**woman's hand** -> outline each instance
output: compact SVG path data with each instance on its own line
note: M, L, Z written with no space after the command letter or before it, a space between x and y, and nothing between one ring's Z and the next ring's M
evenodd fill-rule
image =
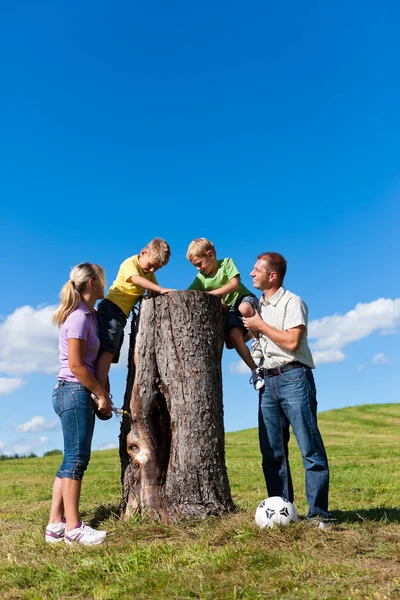
M109 392L103 391L105 392L96 397L99 411L103 414L107 415L111 414L112 408L112 404L111 399L108 393Z

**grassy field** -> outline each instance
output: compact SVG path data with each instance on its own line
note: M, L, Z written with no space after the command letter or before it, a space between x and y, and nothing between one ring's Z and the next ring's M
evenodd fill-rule
M226 443L227 464L233 496L240 510L232 516L170 527L139 519L123 523L118 517L118 505L120 500L119 459L117 450L95 452L84 482L82 502L83 519L108 531L107 542L102 546L91 548L61 544L47 545L44 540L54 474L60 462L60 456L53 456L0 462L0 599L80 598L107 599L127 598L220 599L379 599L400 598L400 404L360 406L322 413L319 418L331 466L331 506L336 520L333 529L322 531L301 521L288 527L259 531L253 522L256 505L266 496L261 469L256 429L227 434ZM291 445L291 461L296 495L295 505L300 516L306 514L303 471L297 447L294 441Z

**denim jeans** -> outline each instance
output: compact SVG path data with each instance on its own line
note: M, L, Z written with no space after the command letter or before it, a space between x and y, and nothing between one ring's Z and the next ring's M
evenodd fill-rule
M54 410L60 418L63 432L64 444L64 456L63 461L56 475L59 479L65 478L77 480L81 480L90 460L92 436L93 436L95 416L89 391L84 386L77 382L73 382L60 379L54 388L52 397Z
M329 471L327 458L323 442L317 424L317 409L316 390L312 370L307 367L299 367L274 376L265 378L265 387L260 390L259 419L259 438L264 475L269 496L282 496L292 502L294 497L290 468L288 458L289 427L291 425L301 451L305 475L306 494L309 507L308 518L316 517L329 518L328 507Z

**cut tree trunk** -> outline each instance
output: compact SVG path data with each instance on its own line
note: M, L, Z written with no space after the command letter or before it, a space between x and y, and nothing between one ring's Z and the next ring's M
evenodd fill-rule
M220 299L202 292L190 291L179 291L145 300L141 303L139 333L133 322L130 343L129 368L124 404L125 412L121 426L120 447L123 493L123 511L126 517L139 511L167 523L190 518L201 518L234 510L225 463L221 360L223 345L223 320Z

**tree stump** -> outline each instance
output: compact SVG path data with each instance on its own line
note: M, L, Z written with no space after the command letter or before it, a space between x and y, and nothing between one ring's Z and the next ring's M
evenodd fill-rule
M123 514L128 517L139 511L165 523L175 522L190 518L201 518L234 510L225 463L221 360L223 345L223 320L220 299L202 292L190 291L178 291L142 300L139 316L139 330L132 321L127 386L124 401L124 414L121 428L120 443L123 495Z

